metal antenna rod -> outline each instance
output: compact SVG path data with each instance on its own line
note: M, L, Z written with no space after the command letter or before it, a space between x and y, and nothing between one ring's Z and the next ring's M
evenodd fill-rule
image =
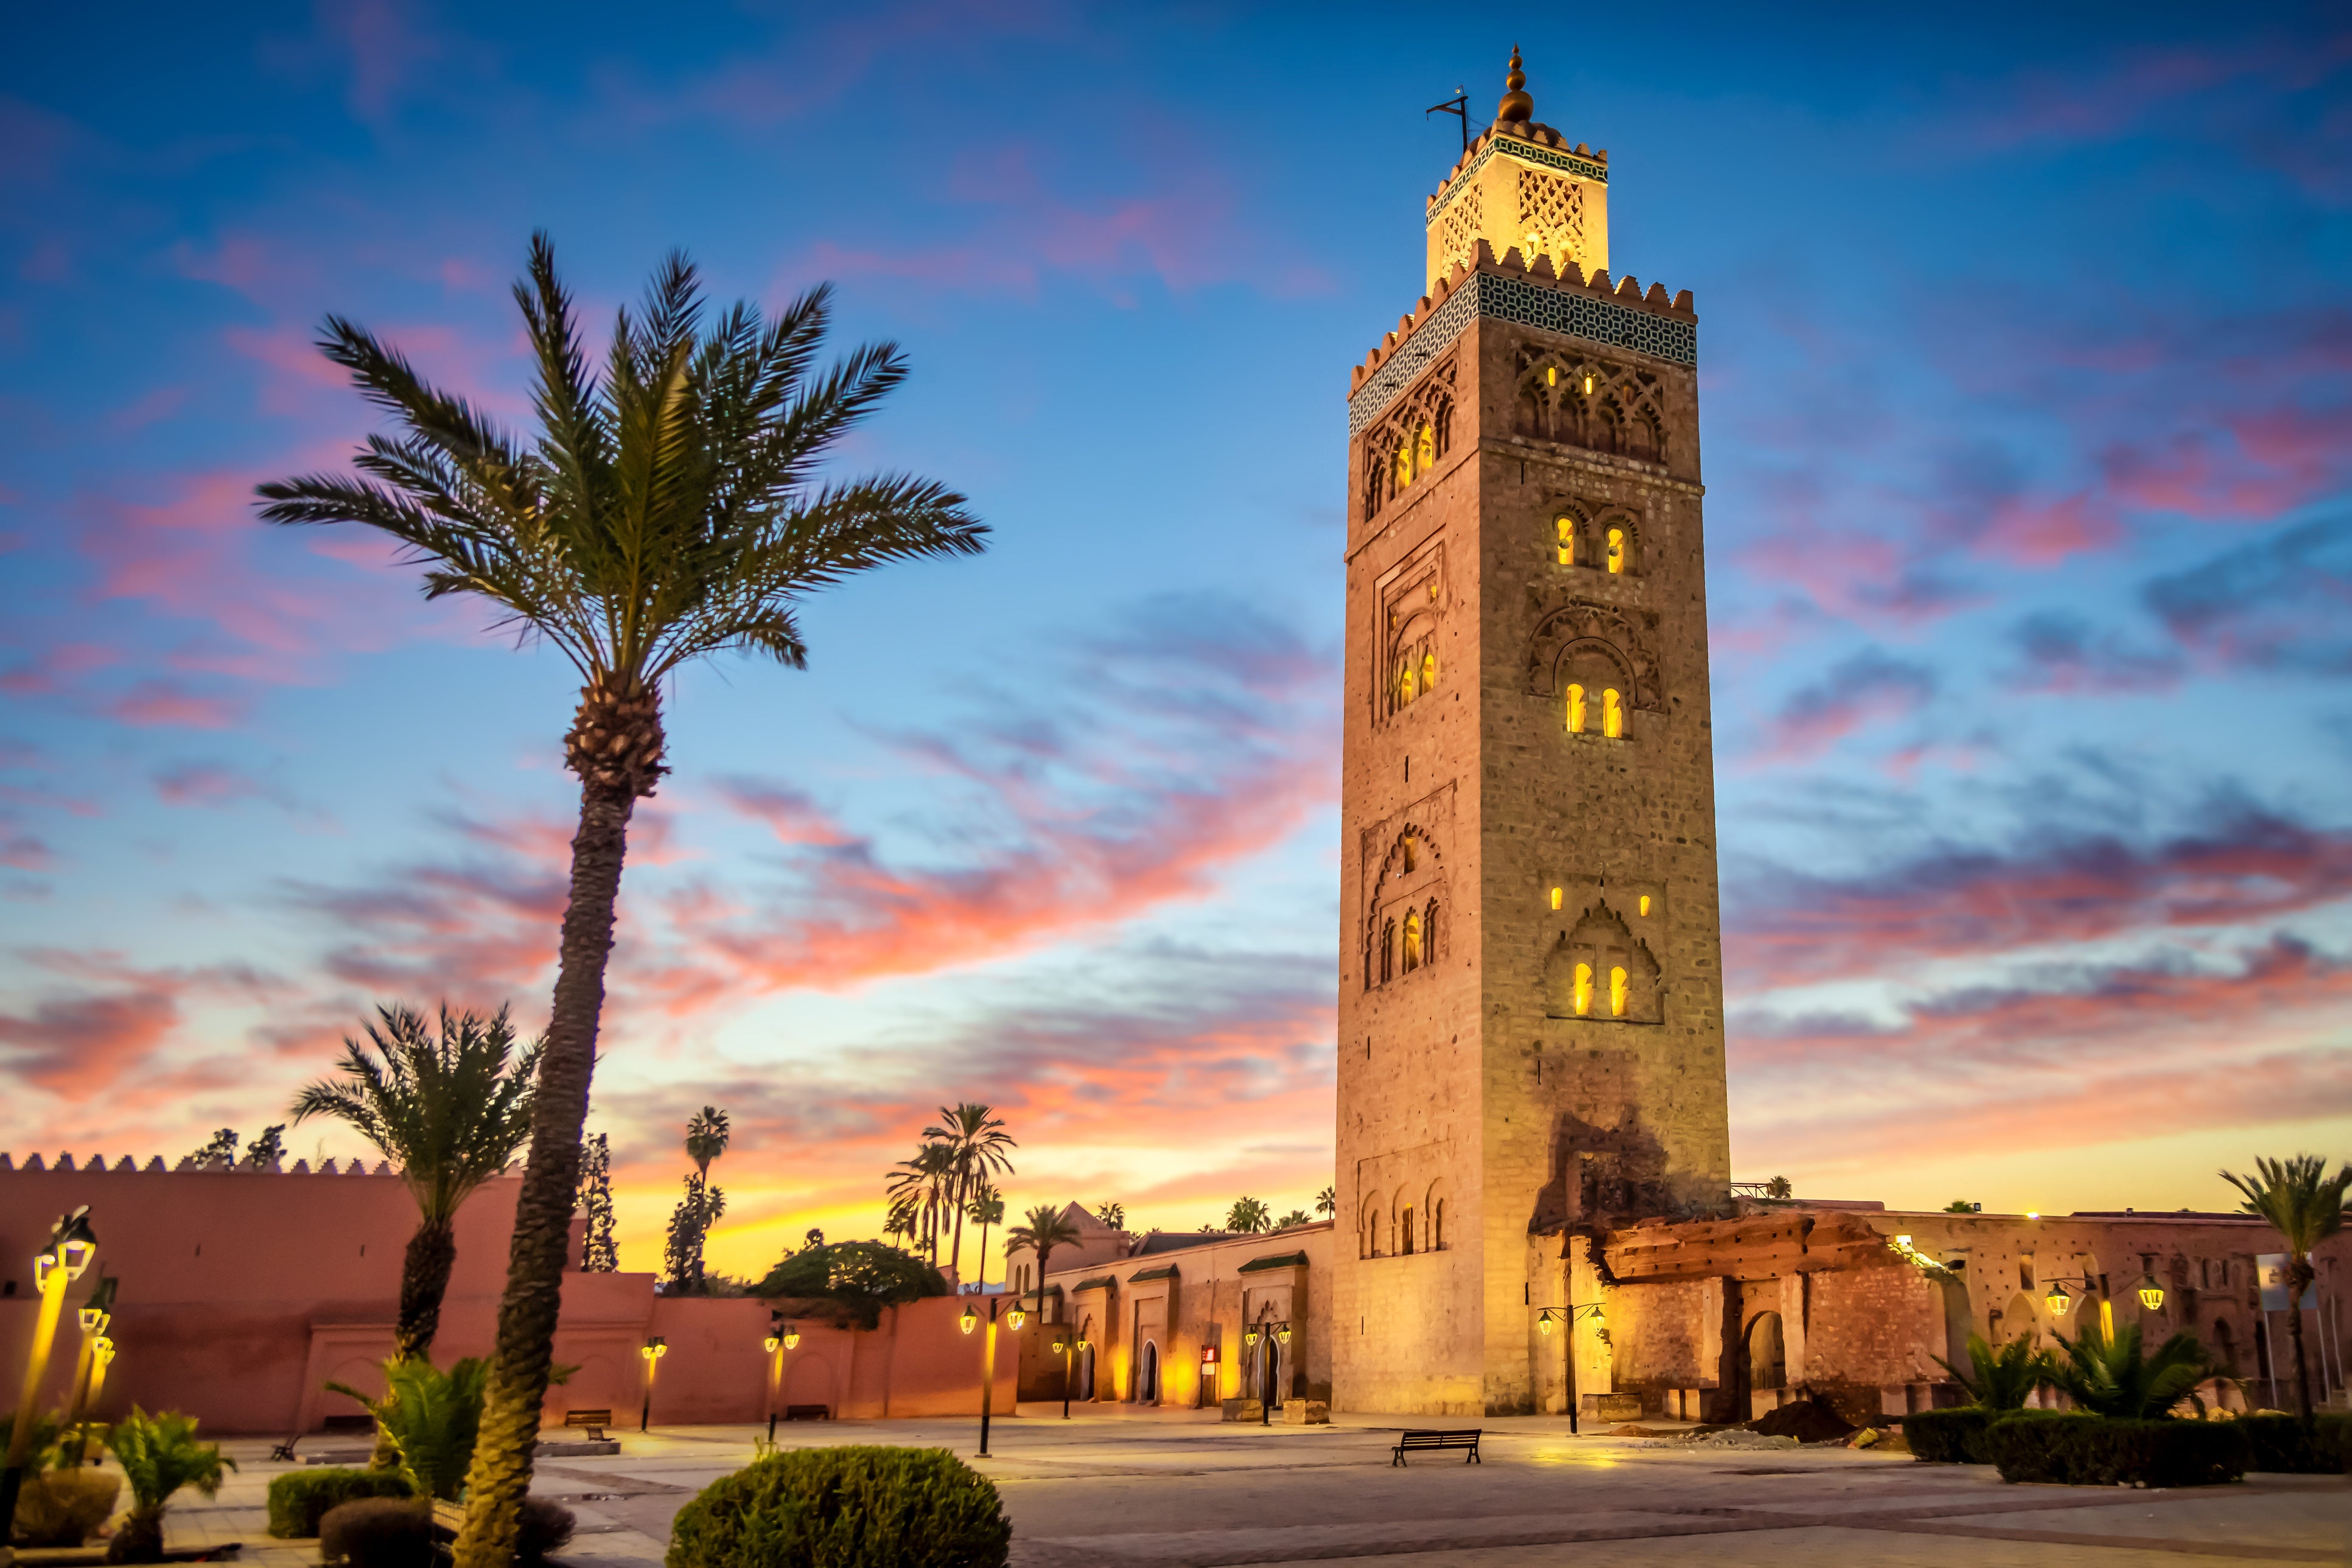
M1470 142L1467 130L1467 99L1465 87L1457 84L1456 97L1433 106L1424 111L1424 119L1430 114L1444 112L1454 115L1461 123L1462 149L1466 155Z

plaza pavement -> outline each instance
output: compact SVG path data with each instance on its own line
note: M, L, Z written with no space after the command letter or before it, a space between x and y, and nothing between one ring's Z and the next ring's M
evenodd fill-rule
M1444 1453L1391 1468L1394 1418L1339 1418L1333 1426L1282 1427L1032 1415L995 1423L990 1459L974 1458L975 1419L798 1424L778 1428L787 1446L868 1443L948 1447L993 1478L1015 1528L1013 1562L1021 1568L1207 1568L1228 1564L1355 1563L1372 1568L1557 1568L1570 1564L1919 1565L1923 1568L2192 1568L2193 1563L2352 1563L2352 1493L2343 1478L2260 1477L2233 1487L2163 1491L2003 1485L1986 1467L1937 1467L1843 1448L1735 1450L1605 1436L1570 1437L1561 1418L1487 1419L1481 1467ZM643 1568L662 1559L673 1514L705 1483L748 1462L759 1427L669 1427L623 1435L620 1455L542 1460L534 1488L574 1509L581 1531L562 1560L572 1568ZM267 1461L267 1442L225 1444L243 1467L212 1503L186 1494L169 1517L173 1547L238 1541L257 1568L316 1568L315 1542L274 1543L264 1534L267 1480L289 1467Z

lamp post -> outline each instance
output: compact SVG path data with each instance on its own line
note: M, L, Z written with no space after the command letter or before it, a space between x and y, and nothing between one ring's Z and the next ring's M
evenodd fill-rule
M86 1456L88 1447L85 1415L94 1392L93 1384L100 1346L111 1344L106 1336L117 1282L114 1278L102 1276L77 1315L81 1339L78 1360L74 1394L67 1427L75 1434L74 1463L79 1467Z
M1062 1419L1070 1419L1071 1392L1075 1357L1090 1348L1082 1328L1075 1336L1066 1328L1052 1347L1061 1353L1065 1361L1064 1393Z
M1293 1326L1286 1321L1268 1321L1262 1315L1260 1322L1250 1326L1243 1336L1245 1347L1257 1352L1260 1357L1261 1406L1261 1425L1270 1426L1270 1409L1275 1401L1276 1347L1286 1347L1290 1341ZM1261 1346L1262 1338L1271 1339L1271 1343Z
M117 1347L111 1338L101 1334L93 1348L93 1369L88 1404L89 1409L95 1410L104 1384L108 1369L117 1353ZM81 1457L87 1461L89 1439L85 1434Z
M770 1331L764 1341L764 1348L772 1357L769 1394L770 1411L767 1426L767 1442L773 1446L782 1373L782 1356L786 1351L796 1348L801 1337L797 1325L772 1310Z
M86 1205L54 1222L48 1244L34 1258L34 1280L40 1301L4 1470L0 1468L0 1522L13 1519L29 1455L39 1391L68 1286L82 1275L95 1257L98 1242L88 1222L89 1210Z
M1596 1303L1580 1306L1546 1307L1538 1310L1538 1331L1547 1338L1558 1328L1566 1331L1564 1355L1566 1373L1566 1396L1571 1436L1580 1435L1579 1399L1576 1384L1573 1324L1579 1317L1591 1317L1598 1326L1606 1323L1602 1305Z
M986 1332L983 1339L982 1405L978 1454L982 1457L988 1457L992 1412L997 1320L1005 1299L1000 1295L987 1298ZM1027 1315L1013 1298L1013 1303L1004 1314L1010 1331L1020 1331ZM979 1326L980 1318L975 1307L968 1302L959 1323L962 1332L970 1334Z
M655 1335L649 1337L640 1352L645 1363L645 1379L640 1426L641 1435L649 1430L650 1405L659 1359L667 1353L666 1336Z

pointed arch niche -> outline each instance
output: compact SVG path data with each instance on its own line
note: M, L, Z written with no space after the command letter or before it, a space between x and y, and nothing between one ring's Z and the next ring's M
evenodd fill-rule
M1450 828L1454 786L1450 784L1366 832L1362 942L1363 984L1367 991L1402 982L1440 963L1448 954L1451 910L1446 879L1446 830Z
M1544 988L1548 1017L1650 1025L1664 1023L1662 971L1646 939L1605 898L1587 907L1572 927L1556 936L1544 958ZM1636 919L1644 927L1654 922Z

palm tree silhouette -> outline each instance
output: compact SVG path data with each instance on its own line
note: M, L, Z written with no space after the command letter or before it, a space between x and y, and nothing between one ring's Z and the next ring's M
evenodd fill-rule
M2282 1236L2288 1248L2288 1326L2294 1356L2298 1415L2306 1424L2315 1419L2305 1347L2301 1303L2316 1275L2310 1257L2320 1244L2344 1227L2346 1190L2352 1187L2352 1163L2329 1177L2321 1155L2303 1154L2278 1161L2257 1157L2255 1176L2251 1178L2222 1171L2221 1174L2244 1195L2243 1211L2267 1220Z
M961 1233L967 1204L976 1183L983 1183L992 1175L1013 1172L1007 1151L1017 1146L988 1105L965 1102L951 1108L940 1107L941 1125L926 1128L923 1137L942 1143L950 1152L946 1204L952 1212L954 1226L950 1269L960 1268Z

